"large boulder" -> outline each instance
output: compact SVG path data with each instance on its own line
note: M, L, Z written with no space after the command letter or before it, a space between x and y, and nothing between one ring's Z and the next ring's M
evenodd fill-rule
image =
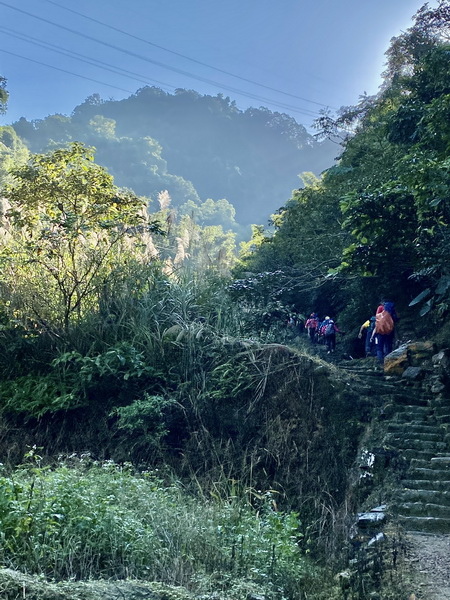
M431 360L435 350L433 342L429 341L425 341L423 342L413 342L407 344L409 363L412 366L419 366L423 365L424 361L428 361Z
M391 375L396 375L401 376L406 368L409 366L408 348L408 344L404 344L386 356L384 362L384 373Z
M432 342L427 341L423 342L409 342L400 346L385 357L384 366L385 374L402 376L405 371L410 367L418 367L431 360L434 352L434 346Z

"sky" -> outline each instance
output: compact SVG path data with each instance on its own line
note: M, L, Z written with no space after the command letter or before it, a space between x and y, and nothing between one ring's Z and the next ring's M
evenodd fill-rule
M308 128L326 107L332 111L340 107L355 104L362 93L373 94L377 92L389 42L412 24L412 17L425 0L239 0L76 0L0 0L0 76L7 78L7 89L10 95L7 113L0 117L0 125L9 124L24 116L27 120L41 119L51 114L69 114L91 94L99 94L103 100L127 98L145 85L156 86L170 93L180 87L204 94L229 96L240 109L264 106L273 111L286 112ZM438 0L430 0L429 5L435 7Z

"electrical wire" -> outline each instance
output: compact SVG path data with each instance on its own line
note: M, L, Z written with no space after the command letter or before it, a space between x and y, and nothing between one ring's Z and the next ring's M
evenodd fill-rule
M22 59L60 71L74 76L94 82L103 85L120 90L127 93L134 94L134 92L117 86L100 81L96 79L81 75L68 70L64 69L38 61L34 59L20 55L4 49L0 48L0 52L2 52Z
M69 50L57 45L34 38L33 36L27 36L11 29L0 26L0 31L10 36L55 52L75 59L88 64L99 67L110 72L127 77L148 85L150 82L157 83L167 90L175 90L176 86L165 83L155 79L148 79L139 74L115 66L100 60L91 58L79 53Z
M316 117L319 115L307 109L302 109L298 107L279 102L275 102L270 99L243 91L239 89L224 85L206 78L194 75L183 70L173 67L120 47L62 25L20 9L0 0L0 4L21 13L56 27L97 43L128 55L172 71L208 84L213 85L236 94L266 103L274 106L278 106L290 111L305 115L311 117Z
M124 30L94 18L68 7L66 7L53 0L44 0L47 2L62 9L82 17L90 21L144 43L199 65L203 66L253 85L300 100L326 108L333 108L328 105L278 89L252 80L214 66L188 56L184 54L170 49L130 33Z

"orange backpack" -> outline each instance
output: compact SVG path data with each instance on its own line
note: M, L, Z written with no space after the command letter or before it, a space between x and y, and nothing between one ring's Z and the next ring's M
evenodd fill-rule
M375 332L379 334L385 335L389 334L393 331L394 327L394 323L393 319L391 315L388 311L384 310L382 312L377 314L376 317Z

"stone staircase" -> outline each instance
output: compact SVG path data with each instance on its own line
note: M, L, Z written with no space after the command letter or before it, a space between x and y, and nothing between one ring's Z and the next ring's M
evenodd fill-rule
M419 382L412 382L399 377L385 377L382 371L352 362L344 363L339 367L357 376L354 384L361 387L361 393L367 393L375 399L373 403L374 411L380 410L379 419L384 420L384 428L383 446L393 450L404 462L405 467L401 473L398 492L394 493L390 508L400 524L409 532L450 533L450 417L450 403L444 401Z

